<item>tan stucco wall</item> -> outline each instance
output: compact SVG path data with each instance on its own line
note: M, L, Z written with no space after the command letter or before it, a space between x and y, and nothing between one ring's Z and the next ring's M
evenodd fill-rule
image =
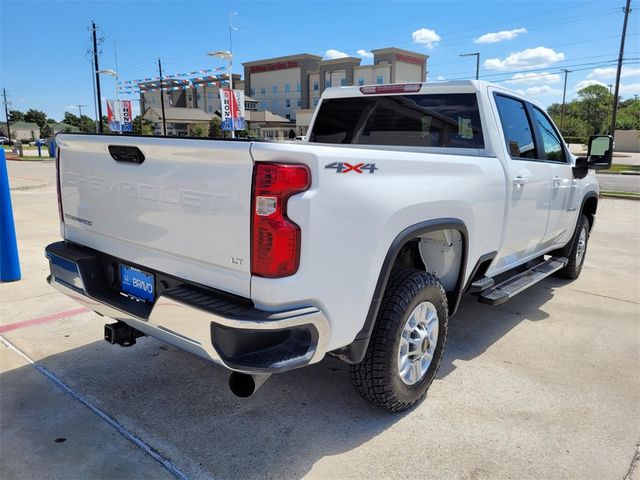
M615 130L615 145L614 150L620 152L640 152L640 130Z

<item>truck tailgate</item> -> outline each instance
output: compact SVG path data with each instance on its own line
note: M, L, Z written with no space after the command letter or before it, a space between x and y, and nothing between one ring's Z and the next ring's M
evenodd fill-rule
M250 217L253 162L250 155L251 143L193 139L70 135L58 135L60 150L60 182L65 239L112 255L135 264L243 296L250 297ZM140 164L114 160L108 146L137 147L146 159Z

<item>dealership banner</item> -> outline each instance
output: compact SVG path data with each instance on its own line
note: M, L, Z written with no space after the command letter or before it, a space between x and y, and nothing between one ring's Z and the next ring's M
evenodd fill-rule
M133 132L131 100L107 100L107 113L109 129L112 131L127 132Z
M245 126L244 92L239 90L224 89L220 88L220 94L222 115L221 118L221 128L223 131L244 130Z

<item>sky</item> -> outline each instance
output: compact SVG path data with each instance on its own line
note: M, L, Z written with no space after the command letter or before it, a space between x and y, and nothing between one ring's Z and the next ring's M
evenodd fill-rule
M234 73L243 73L242 62L306 52L330 58L347 55L363 57L362 64L372 63L370 49L392 46L428 54L428 82L474 78L476 58L458 56L467 53L481 53L480 77L519 90L545 106L562 100L564 69L570 70L567 79L567 100L575 97L577 90L591 83L613 84L622 28L624 0L550 1L507 0L501 1L368 1L360 0L336 2L311 0L281 1L202 0L161 2L140 0L118 1L20 1L0 0L0 88L6 88L10 109L25 111L32 107L46 112L49 117L61 121L66 110L78 114L77 104L86 105L82 112L94 117L92 70L87 54L91 47L89 26L92 20L98 25L101 42L100 69L117 69L121 81L157 76L157 58L161 57L165 75L224 66L226 61L205 55L210 50L229 49L229 14L234 11L232 42ZM632 0L620 93L624 99L640 94L640 0ZM114 98L115 78L102 77L102 97Z

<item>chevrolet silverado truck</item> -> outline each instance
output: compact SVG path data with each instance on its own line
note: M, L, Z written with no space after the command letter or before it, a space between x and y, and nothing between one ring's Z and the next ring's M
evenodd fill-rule
M473 294L482 302L498 305L553 273L572 280L580 275L596 214L599 188L593 170L610 167L613 144L610 136L591 137L588 157L574 157L544 109L510 90L480 80L429 84L396 84L326 89L304 141L285 143L245 140L70 134L58 135L57 186L62 241L46 246L52 286L115 323L105 324L105 339L114 344L132 346L138 337L149 335L230 369L229 386L239 396L250 396L271 374L314 364L330 354L348 363L355 388L368 401L392 412L405 410L421 400L435 377L445 349L449 318L454 315L463 293Z

